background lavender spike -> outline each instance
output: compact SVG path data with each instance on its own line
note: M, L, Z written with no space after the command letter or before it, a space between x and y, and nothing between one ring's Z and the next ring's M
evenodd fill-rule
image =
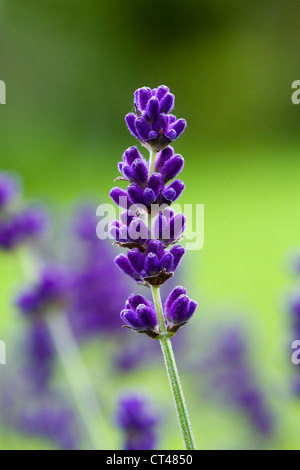
M155 448L157 437L157 433L156 428L159 421L159 417L158 413L152 410L146 398L134 392L130 392L120 397L116 414L116 419L117 425L123 430L124 448L126 450L151 450Z

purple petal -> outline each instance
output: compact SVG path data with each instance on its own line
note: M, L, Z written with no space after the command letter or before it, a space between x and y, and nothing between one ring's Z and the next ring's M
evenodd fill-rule
M148 187L153 190L157 197L164 186L164 183L162 175L159 173L153 173L150 177L148 183Z
M144 269L146 273L147 276L153 276L157 274L158 274L160 265L157 255L153 253L149 253L146 257L145 262Z
M170 146L166 147L166 148L159 152L156 158L155 165L155 169L156 171L160 171L161 169L170 158L174 156L174 151L172 147Z
M152 97L148 102L145 113L145 118L149 121L154 121L157 117L159 113L159 102L157 98L156 97Z
M123 165L121 162L122 167L121 170L120 170L124 177L131 181L133 174L132 168L128 165L123 163Z
M135 114L131 113L130 113L126 115L125 120L128 128L131 133L134 137L139 138L137 133L136 130L135 123L137 118L136 118Z
M133 162L132 167L132 171L133 179L137 182L141 184L145 184L148 178L148 169L145 163L140 159L137 159Z
M157 135L158 135L157 132L156 132L153 130L151 130L148 135L147 138L147 140L151 140L156 139Z
M136 119L135 125L136 127L137 133L139 137L142 141L146 141L148 137L148 135L151 129L148 123L144 117L139 117L141 118Z
M175 200L176 198L176 193L174 189L172 188L167 188L162 194L165 200L169 202L169 203Z
M173 240L177 240L181 236L185 229L186 225L186 218L184 214L179 212L176 216L171 219L170 224L170 236Z
M138 306L142 304L146 306L147 306L151 305L149 303L142 295L138 294L132 294L128 296L128 301L131 307L131 308L135 310Z
M148 330L153 330L157 325L157 319L156 315L154 311L151 307L143 305L139 305L136 311L142 325L143 325L143 329Z
M167 129L168 124L168 120L167 116L163 115L159 115L158 117L152 125L152 129L158 133L163 132Z
M121 207L127 209L132 203L129 199L126 191L118 187L114 187L110 192L110 196L115 203Z
M178 138L180 134L182 134L186 127L187 123L185 119L179 119L171 126L170 130L175 130Z
M132 146L125 151L122 157L124 162L128 164L128 165L132 165L133 162L137 159L141 159L142 157L140 153L137 148L138 147Z
M185 295L180 295L171 306L167 314L167 317L174 325L183 323L188 320L187 319L187 315L189 307L189 302L190 304L189 298Z
M156 93L156 97L157 95L158 100L161 100L165 94L169 92L169 88L167 86L163 85L162 85L158 87Z
M178 154L168 160L164 165L161 170L161 173L164 179L165 183L174 178L180 173L183 168L184 164L184 160L182 156Z
M172 182L172 183L168 185L163 193L163 195L167 200L171 200L167 198L171 195L169 194L173 194L173 191L170 192L171 189L175 191L175 197L174 199L170 199L173 201L179 198L183 191L185 186L184 187L184 183L180 180L179 179Z
M138 274L134 271L126 256L122 254L120 254L115 258L115 262L118 267L124 272L135 280L139 280L140 278Z
M143 201L146 207L150 207L156 200L156 195L154 191L150 188L147 187L144 191L143 197Z
M158 259L161 259L165 252L163 244L158 240L151 240L148 245L147 252L147 254L151 253L155 253L158 257Z
M165 311L168 312L175 301L182 295L186 295L187 293L186 289L182 286L178 286L174 288L168 297L165 304Z
M163 97L160 102L160 106L159 111L162 113L168 113L173 109L174 105L175 99L174 95L168 92Z
M143 195L144 191L143 190L138 184L134 183L132 183L127 187L127 191L130 198L134 205L135 204L143 204Z
M187 315L189 318L187 319L190 319L196 310L198 305L194 300L190 300L189 308L188 309Z
M175 245L170 251L172 254L174 258L174 270L177 268L181 260L181 259L185 253L185 252L184 248L180 245Z
M136 248L135 248L131 250L130 250L127 255L131 266L132 266L133 270L139 273L143 270L144 266L144 263L145 259L141 252Z
M166 252L162 258L160 262L160 270L165 269L166 269L167 272L172 272L173 268L173 256L170 252Z
M138 89L136 93L137 93L138 101L138 107L143 111L145 110L148 102L152 95L151 89L148 87L143 87L139 89Z
M135 311L129 309L126 309L122 310L120 315L122 320L129 326L133 328L138 330L143 327L143 325L139 317Z

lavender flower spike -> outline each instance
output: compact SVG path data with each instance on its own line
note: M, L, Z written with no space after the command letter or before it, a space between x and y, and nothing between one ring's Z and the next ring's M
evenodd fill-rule
M185 214L176 214L168 207L183 193L184 183L176 178L184 167L184 159L169 146L185 129L186 121L171 114L175 99L168 87L162 85L154 89L146 87L139 88L134 94L134 104L136 113L129 113L125 119L130 132L136 137L149 152L149 160L147 164L135 146L130 148L123 154L123 161L118 164L121 175L117 180L130 182L126 190L116 187L111 190L110 195L116 204L126 209L127 220L113 221L110 230L118 245L129 249L127 255L121 254L114 259L119 268L137 282L151 288L153 305L138 295L131 295L120 315L126 326L141 333L145 333L160 341L181 431L186 449L196 449L170 339L182 325L188 321L196 310L197 304L188 298L184 288L176 288L169 296L164 313L160 295L160 286L173 276L185 252L183 247L177 243L182 237L186 224Z
M123 430L124 436L124 450L153 450L156 443L156 431L155 429L158 422L158 415L150 409L147 400L143 397L131 392L121 397L118 406L116 420L119 427Z
M36 285L19 295L16 303L24 315L34 317L39 317L45 313L50 309L59 308L65 304L67 299L70 285L66 273L59 268L53 266L45 268L42 273L39 281Z
M162 150L179 137L186 127L186 121L183 119L177 119L174 115L170 114L174 106L175 99L174 95L170 92L168 87L162 85L155 89L151 89L147 87L143 87L137 90L134 95L134 103L136 114L132 113L127 114L125 120L130 132L148 148L157 151Z

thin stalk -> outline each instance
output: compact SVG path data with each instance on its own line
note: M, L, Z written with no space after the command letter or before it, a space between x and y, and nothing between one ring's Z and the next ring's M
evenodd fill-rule
M196 449L191 425L188 414L188 412L182 388L179 374L177 368L171 342L168 336L162 306L160 294L160 288L157 286L151 286L152 294L161 333L160 338L160 342L168 377L171 390L173 397L178 420L181 432L185 447L188 450L194 450Z
M76 341L63 314L54 312L47 316L47 324L59 358L63 368L81 420L84 426L93 450L98 450L100 449L107 450L105 439L108 434L106 423L103 416L94 387L86 368Z
M149 170L148 177L149 177L154 173L155 169L155 163L156 151L151 149L149 152L150 152L149 161Z

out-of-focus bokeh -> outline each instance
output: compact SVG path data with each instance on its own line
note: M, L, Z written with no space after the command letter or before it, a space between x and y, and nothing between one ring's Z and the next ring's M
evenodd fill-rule
M299 370L290 362L290 343L294 338L285 298L296 282L291 273L288 255L300 245L299 188L300 160L300 107L291 103L292 81L300 79L298 3L266 0L166 0L162 2L81 0L1 0L0 5L0 79L6 82L7 104L0 109L0 169L16 171L23 180L23 190L27 200L44 202L60 227L68 224L71 210L82 200L109 202L108 193L117 174L117 163L126 148L138 144L125 127L124 116L133 109L133 92L137 87L167 84L176 97L175 115L188 119L188 128L173 147L186 158L182 178L186 185L180 203L205 204L205 243L203 250L187 252L176 282L186 286L191 297L197 300L199 307L190 324L180 331L174 341L198 449L252 448L297 449L300 445L300 399L293 394L292 383ZM120 394L129 389L147 395L159 416L156 447L164 449L181 449L182 445L158 344L151 339L121 328L113 326L111 335L105 331L82 343L82 351L105 410L111 448L122 448L122 431L117 425L116 412ZM26 417L15 427L3 412L10 389L22 389L15 374L25 353L26 324L15 307L14 298L28 284L30 275L24 267L28 254L17 251L0 255L0 339L7 344L7 365L0 365L0 449L46 449L52 446L77 447L81 437L65 435L72 429L68 412L43 427L36 415L33 423ZM53 380L64 396L44 398L41 421L56 410L51 400L68 403L68 388L59 369ZM70 249L69 234L57 230L52 236L52 246ZM120 290L120 305L136 287L130 282ZM13 406L13 416L26 409L31 397ZM57 435L57 425L62 439L47 439L47 435ZM111 258L120 252L114 247ZM74 247L73 259L80 256ZM114 311L117 324L120 311Z

